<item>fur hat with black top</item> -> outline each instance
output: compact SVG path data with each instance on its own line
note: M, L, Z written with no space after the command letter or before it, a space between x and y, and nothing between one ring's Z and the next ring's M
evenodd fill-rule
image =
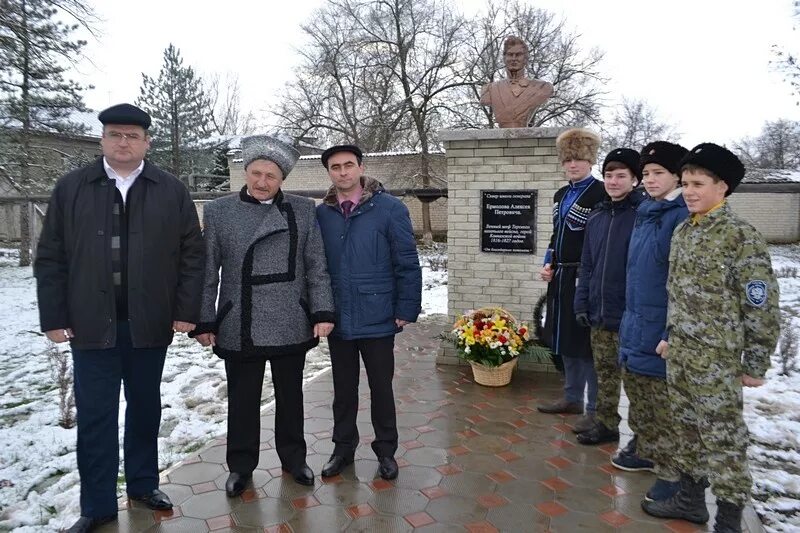
M742 180L745 174L745 168L740 159L728 149L713 143L701 143L688 152L680 162L680 173L688 165L700 167L709 171L728 185L728 189L724 195L729 196Z
M112 106L100 112L98 116L99 121L104 125L131 125L140 126L147 131L151 124L151 117L143 110L131 104L124 103Z
M323 165L327 170L328 166L328 159L336 153L343 152L348 152L355 155L359 164L362 164L363 156L362 150L358 146L350 144L346 144L344 145L335 145L325 150L321 155L321 160Z
M659 164L673 174L678 174L680 167L681 158L689 151L686 148L678 144L665 141L656 141L648 144L641 150L640 164L642 169L649 163Z
M584 128L574 128L561 133L556 140L556 145L558 152L559 159L562 163L568 160L583 160L588 161L592 164L595 164L600 143L600 137L592 131Z
M245 170L249 164L256 160L261 159L272 161L281 169L284 180L293 168L300 156L299 151L286 140L281 140L274 136L264 135L255 135L244 137L241 142L242 156Z
M631 170L640 182L642 178L640 159L640 154L635 150L627 148L617 148L608 153L603 163L602 170L604 174L608 164L612 162L617 162L621 163Z

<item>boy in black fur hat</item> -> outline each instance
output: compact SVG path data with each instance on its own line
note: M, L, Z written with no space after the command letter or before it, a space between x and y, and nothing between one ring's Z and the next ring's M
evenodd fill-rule
M710 483L718 505L714 532L741 532L742 508L749 502L752 482L747 463L748 432L742 416L742 387L762 386L779 333L779 289L764 239L754 227L734 214L725 200L742 180L745 169L737 157L722 147L709 142L694 147L680 162L684 197L691 216L676 228L672 239L669 279L668 351L661 353L667 360L668 393L675 420L675 459L680 471L680 491L665 501L642 502L643 509L652 516L683 519L704 524L709 518L703 491Z

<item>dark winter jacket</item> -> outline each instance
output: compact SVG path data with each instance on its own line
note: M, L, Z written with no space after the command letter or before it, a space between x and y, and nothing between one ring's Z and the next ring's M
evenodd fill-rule
M587 180L568 184L558 190L554 195L553 218L553 231L548 248L554 271L554 276L547 289L547 311L543 332L544 340L555 354L564 357L592 358L590 338L590 328L580 326L575 319L574 304L578 267L580 263L586 223L593 208L607 198L602 182L590 176ZM561 205L568 196L575 196L574 202L569 202L569 209Z
M336 307L336 325L331 335L342 339L375 338L392 335L399 331L395 324L395 318L415 322L421 310L421 270L408 209L401 201L385 192L380 183L366 176L362 181L364 190L360 202L353 209L349 217L345 218L338 204L335 188L331 187L325 199L317 208L317 217L321 228Z
M586 226L574 306L575 314L587 313L592 326L611 331L618 331L625 305L626 267L630 237L636 217L636 210L646 195L640 191L633 191L623 200L616 202L609 200L602 202L590 215Z
M117 322L111 257L112 215L116 190L114 180L109 180L100 157L92 164L69 173L58 180L50 200L38 247L34 268L37 284L41 327L43 331L71 328L74 335L71 347L79 349L104 349L116 346ZM173 320L195 323L199 320L200 298L203 277L204 245L195 207L185 186L173 176L146 161L143 170L127 194L128 226L127 292L128 316L133 346L137 348L164 347L173 341Z
M334 322L333 302L325 258L312 200L279 191L272 204L263 204L248 195L245 186L240 192L210 202L204 208L204 234L208 251L206 262L201 321L194 334L212 332L216 334L215 353L223 359L266 359L278 356L302 353L317 345L320 340L313 335L313 325L322 322Z
M666 378L666 363L655 351L658 343L666 337L668 298L666 286L669 268L670 241L675 227L688 216L688 210L679 188L662 201L646 200L639 206L636 222L631 237L628 255L625 310L620 327L620 364L625 366L628 371L647 376Z

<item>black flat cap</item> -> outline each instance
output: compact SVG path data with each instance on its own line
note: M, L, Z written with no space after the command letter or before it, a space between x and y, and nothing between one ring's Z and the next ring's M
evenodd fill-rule
M143 110L131 104L123 103L108 108L100 112L98 116L99 121L104 125L133 125L140 126L146 130L151 126L151 117Z
M355 155L360 165L363 159L363 153L358 146L350 144L346 144L344 145L335 145L325 150L321 155L321 160L323 165L327 170L328 166L328 160L333 154L341 152L348 152Z
M640 154L635 150L628 148L617 148L608 153L604 161L602 168L602 172L604 173L607 165L611 162L620 162L630 169L634 175L641 181L642 175L642 171L640 163Z
M725 195L730 195L742 180L745 174L745 168L741 161L737 156L727 149L714 143L701 143L688 152L680 162L681 173L685 165L694 165L708 170L714 174L728 185L728 189Z

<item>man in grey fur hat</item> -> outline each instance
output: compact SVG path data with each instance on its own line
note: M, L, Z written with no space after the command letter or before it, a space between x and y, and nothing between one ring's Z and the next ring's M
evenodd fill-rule
M306 353L333 330L334 306L323 246L312 199L282 193L281 186L300 155L291 144L270 136L256 135L242 139L242 152L247 182L240 192L211 202L204 207L204 234L208 250L200 322L194 333L198 341L224 359L228 386L228 430L226 458L230 474L225 486L228 497L236 497L244 491L259 460L261 391L266 362L270 361L276 403L275 440L282 467L301 485L314 485L314 475L306 463L306 445L303 434L303 408L302 375Z

